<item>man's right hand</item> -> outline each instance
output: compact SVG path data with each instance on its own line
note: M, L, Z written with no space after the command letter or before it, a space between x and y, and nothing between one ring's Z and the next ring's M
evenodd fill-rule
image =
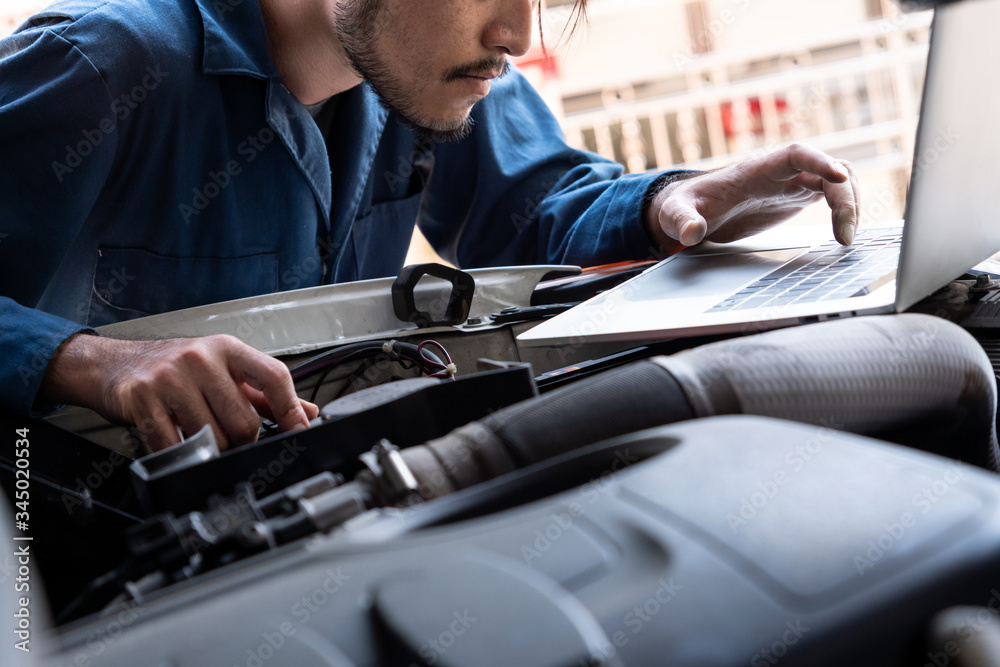
M72 404L91 408L110 421L136 424L153 450L163 449L181 441L180 429L189 437L209 423L221 448L256 442L259 427L259 414L269 418L285 431L309 426L309 420L318 416L318 406L297 397L289 371L284 364L230 336L220 335L202 338L143 341L125 341L78 333L66 340L50 361L38 395L38 401L51 404Z

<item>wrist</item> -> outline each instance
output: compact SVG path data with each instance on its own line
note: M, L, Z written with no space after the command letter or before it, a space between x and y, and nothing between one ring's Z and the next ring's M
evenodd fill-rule
M35 402L53 405L70 404L93 408L98 408L104 390L103 383L103 371L107 368L108 362L106 348L110 340L101 338L94 332L83 331L75 334L66 339L57 349L50 360L42 380Z

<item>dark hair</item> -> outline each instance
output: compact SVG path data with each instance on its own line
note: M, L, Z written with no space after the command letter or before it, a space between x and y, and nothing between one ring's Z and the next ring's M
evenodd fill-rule
M560 41L564 37L571 37L575 32L581 21L586 21L586 10L587 0L575 0L569 19L560 37ZM544 54L548 57L548 51L545 43L544 34L542 23L542 2L540 2L538 9L538 24L541 41L541 46Z
M576 0L571 15L569 25L573 26L570 30L572 35L580 21L586 19L586 10L587 0Z

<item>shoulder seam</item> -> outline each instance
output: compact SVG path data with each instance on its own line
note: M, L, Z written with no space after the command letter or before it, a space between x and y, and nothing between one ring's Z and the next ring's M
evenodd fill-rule
M104 85L109 105L112 103L113 99L110 87L103 73L89 57L75 42L59 33L52 31L53 37L64 42L82 57L98 76Z

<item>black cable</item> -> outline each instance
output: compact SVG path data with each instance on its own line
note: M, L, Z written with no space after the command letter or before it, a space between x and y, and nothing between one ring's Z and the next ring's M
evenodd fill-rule
M359 351L370 350L382 350L384 345L390 341L368 341L361 343L355 343L337 347L320 354L289 369L293 379L297 380L307 376L330 365L339 365L344 357L349 356Z
M418 345L390 340L383 340L349 344L334 348L294 366L289 370L294 380L298 380L317 372L322 372L313 388L310 401L315 403L321 386L330 373L339 366L360 359L369 358L384 354L392 361L399 363L406 369L416 366L426 375L433 377L441 377L451 363L447 350L437 341L425 341ZM438 356L426 348L427 344L432 344L438 348L445 357L446 361L442 361ZM409 367L403 361L411 363Z
M94 580L57 615L56 622L57 627L75 618L100 609L104 606L98 598L96 606L91 601L100 594L109 601L120 592L125 582L134 578L137 572L141 572L140 564L134 557L129 559L116 569L106 573ZM85 609L83 614L76 614L81 608Z
M343 385L334 398L335 400L343 396L351 385L354 382L358 379L370 368L378 361L377 356L366 360L354 371L346 378Z
M331 361L329 366L325 368L319 377L313 389L310 401L315 403L317 397L320 389L324 381L329 374L338 367L347 363L376 356L383 353L381 346L377 348L358 350L344 357Z

